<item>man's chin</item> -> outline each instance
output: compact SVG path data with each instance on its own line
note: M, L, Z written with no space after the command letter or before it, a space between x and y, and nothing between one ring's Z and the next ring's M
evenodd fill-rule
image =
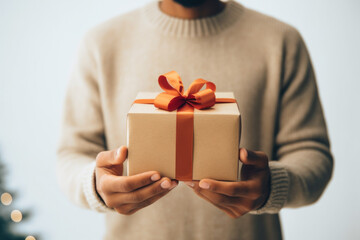
M188 8L197 7L203 4L206 0L172 0L175 2L183 6L184 7Z

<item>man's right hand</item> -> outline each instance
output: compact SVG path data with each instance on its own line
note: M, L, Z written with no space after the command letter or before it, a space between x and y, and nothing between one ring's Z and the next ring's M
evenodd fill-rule
M172 189L177 186L177 181L172 181L166 177L161 178L160 174L155 171L151 171L131 176L123 176L123 163L127 156L127 148L123 146L116 150L100 152L96 159L96 189L98 193L107 206L114 209L121 214L130 215L143 208L153 203L165 195Z

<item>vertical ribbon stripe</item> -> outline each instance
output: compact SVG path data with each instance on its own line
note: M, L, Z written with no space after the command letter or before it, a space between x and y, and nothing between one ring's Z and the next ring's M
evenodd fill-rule
M176 127L176 179L183 181L191 181L193 172L193 147L194 135L193 137L194 131L194 109L190 104L185 104L177 110Z

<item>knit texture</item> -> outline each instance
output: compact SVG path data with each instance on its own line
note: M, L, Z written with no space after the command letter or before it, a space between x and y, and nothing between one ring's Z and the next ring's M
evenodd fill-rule
M95 180L95 162L92 162L86 169L84 174L83 175L83 183L82 181L83 190L86 200L87 201L90 208L90 209L94 210L98 212L106 212L113 211L113 209L107 207L100 197L98 195L96 191Z
M270 162L271 180L270 194L267 201L264 206L257 210L252 211L249 213L254 214L270 213L273 214L278 213L283 206L284 206L287 199L289 183L289 177L286 171L283 167L279 166L278 167L276 162Z
M249 9L234 1L229 1L221 13L207 18L187 20L170 17L160 10L158 2L154 1L141 8L109 20L91 29L85 36L79 47L78 58L70 80L64 106L63 122L58 150L57 173L60 187L72 202L80 206L106 213L106 239L231 239L281 239L281 228L278 213L282 207L298 207L310 204L318 200L325 188L331 176L333 164L325 122L318 94L315 77L310 58L304 42L297 30L290 26L273 18ZM240 146L252 150L264 151L270 159L271 181L271 194L263 207L237 219L231 219L225 213L197 196L192 189L182 183L160 200L130 216L122 215L106 207L97 194L95 188L94 162L98 153L105 150L114 149L126 144L126 115L139 91L160 92L157 76L175 69L181 76L186 89L195 78L202 78L214 82L218 91L233 91L242 116L242 133Z
M162 13L159 7L154 7L154 5L150 5L144 9L145 15L150 23L156 28L160 29L165 35L180 37L205 37L211 35L217 34L233 24L238 18L240 16L243 9L242 5L235 3L237 2L229 1L226 6L224 10L215 17L208 17L197 19L189 20L172 17Z

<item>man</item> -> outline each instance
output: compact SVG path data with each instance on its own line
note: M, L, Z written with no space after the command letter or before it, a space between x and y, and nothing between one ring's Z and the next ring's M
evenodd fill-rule
M308 52L300 35L293 27L249 9L234 1L223 2L216 0L164 0L160 2L152 2L142 8L109 20L88 32L79 50L79 59L70 83L66 99L62 135L58 151L58 173L60 185L72 201L79 205L106 213L107 229L105 239L282 239L278 213L282 207L298 207L313 203L319 198L331 176L333 165L325 123L317 91L315 78ZM157 76L175 69L180 73L185 86L198 77L215 82L219 91L234 91L243 119L243 128L239 160L243 162L242 180L238 182L225 182L209 179L184 183L162 177L155 170L127 177L124 162L127 156L126 139L126 115L138 91L159 91Z

